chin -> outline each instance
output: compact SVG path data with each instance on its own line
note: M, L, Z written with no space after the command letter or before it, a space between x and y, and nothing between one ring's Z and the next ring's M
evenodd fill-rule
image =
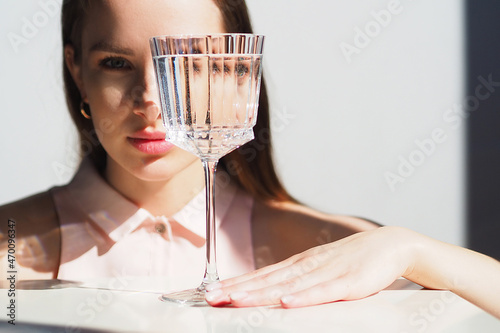
M154 158L152 157L142 160L142 166L140 166L135 174L140 179L146 181L167 181L182 173L193 172L193 164L198 164L199 160L196 158L172 158L172 156L158 157ZM200 164L200 169L201 167L201 161Z

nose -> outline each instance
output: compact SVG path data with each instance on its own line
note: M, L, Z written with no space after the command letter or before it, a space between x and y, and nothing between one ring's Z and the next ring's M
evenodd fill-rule
M145 69L143 74L138 77L137 83L131 90L131 95L133 103L133 112L137 115L143 118L149 122L154 122L158 119L160 119L160 112L159 99L156 84L156 80L153 69L151 64L150 68Z

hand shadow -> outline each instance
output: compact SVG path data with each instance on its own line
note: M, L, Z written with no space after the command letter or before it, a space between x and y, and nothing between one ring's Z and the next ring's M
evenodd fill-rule
M67 280L53 279L47 279L45 280L26 280L16 281L15 285L17 290L34 290L57 289L70 288L79 287L82 283L80 282ZM7 289L11 288L11 283L8 280L4 281L0 281L0 289Z

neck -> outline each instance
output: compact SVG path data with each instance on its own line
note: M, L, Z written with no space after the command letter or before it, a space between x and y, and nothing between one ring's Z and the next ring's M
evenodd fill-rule
M160 180L144 180L137 177L113 161L108 161L105 173L106 178L110 185L136 205L147 210L153 215L170 217L180 210L198 193L204 188L204 176L203 169L199 160L195 161L179 172L169 178Z

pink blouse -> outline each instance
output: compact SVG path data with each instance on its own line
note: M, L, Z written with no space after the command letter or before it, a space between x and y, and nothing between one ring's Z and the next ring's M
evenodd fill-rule
M103 277L165 277L166 289L174 290L195 287L202 281L205 265L205 196L203 191L198 194L183 208L172 217L154 216L146 210L138 207L108 185L88 160L84 160L73 180L67 186L53 188L53 195L61 226L62 242L61 261L58 279L83 281ZM227 174L221 173L216 186L217 263L220 279L239 275L253 270L255 266L253 255L250 223L253 199L236 185L220 179L228 180Z

